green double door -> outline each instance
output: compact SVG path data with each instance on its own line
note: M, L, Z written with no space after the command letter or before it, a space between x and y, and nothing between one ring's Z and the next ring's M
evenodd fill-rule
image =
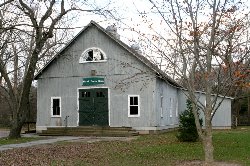
M108 89L106 88L96 88L94 89L80 89L79 92L79 125L82 126L90 126L94 125L103 126L108 126Z

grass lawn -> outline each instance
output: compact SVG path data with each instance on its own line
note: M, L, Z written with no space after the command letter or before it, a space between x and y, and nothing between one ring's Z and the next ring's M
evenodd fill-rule
M1 139L0 137L0 146L2 145L11 144L15 144L28 142L41 139L42 138L34 137L24 137L17 139L10 139L7 137L2 137ZM10 130L10 129L6 127L7 128L1 127L0 128L0 133L1 131L5 132ZM6 135L7 136L8 134L4 134L4 136Z
M140 136L137 139L129 141L113 141L89 143L83 142L76 142L70 143L66 142L50 145L46 145L34 147L17 149L6 151L0 153L0 163L4 163L5 165L9 165L22 162L25 165L87 165L85 166L94 165L124 166L131 165L135 166L144 165L175 165L177 162L185 160L204 160L204 155L201 143L182 143L177 141L175 137L176 132L170 132L165 134ZM215 160L220 161L224 161L236 163L239 163L246 166L250 164L250 127L245 127L242 130L240 126L238 129L214 131ZM8 159L9 155L12 158Z
M11 144L15 144L28 142L38 140L42 138L37 137L22 137L18 139L10 139L6 137L4 138L0 138L0 146L2 145Z
M250 127L237 127L239 128L235 130L225 131L218 131L214 132L214 137L213 142L214 140L215 151L214 155L216 160L233 161L244 164L245 165L250 165Z

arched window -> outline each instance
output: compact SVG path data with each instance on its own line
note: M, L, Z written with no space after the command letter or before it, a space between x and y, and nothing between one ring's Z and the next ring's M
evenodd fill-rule
M107 58L105 54L101 49L97 48L90 48L86 50L82 53L82 54L79 60L79 63L96 62L104 62L108 59Z

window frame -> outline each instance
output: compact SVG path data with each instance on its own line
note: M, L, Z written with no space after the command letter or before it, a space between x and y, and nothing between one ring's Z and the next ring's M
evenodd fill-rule
M61 97L57 96L55 97L51 97L51 117L61 117L62 108L61 103ZM58 115L54 115L53 112L53 100L55 99L59 99L59 100L60 114Z
M89 48L88 48L84 51L83 52L80 57L79 60L80 65L82 63L94 63L107 62L107 56L106 55L100 48L96 47L91 47ZM100 60L96 61L92 60L93 61L87 61L86 54L91 50L95 50L96 48L98 50L102 53L104 60Z
M179 117L179 103L177 98L176 101L176 117Z
M161 95L160 100L160 115L162 119L163 117L163 105L164 97L165 96Z
M140 95L128 95L128 117L140 117ZM130 111L130 106L138 106L138 114L137 115L133 115L133 113L131 116ZM138 105L130 105L130 101L131 97L137 97L138 99Z
M170 104L169 113L169 117L172 118L173 116L173 107L174 99L170 97Z

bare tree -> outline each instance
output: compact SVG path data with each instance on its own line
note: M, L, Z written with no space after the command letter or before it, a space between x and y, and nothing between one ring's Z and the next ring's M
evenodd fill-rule
M243 77L236 77L237 73L242 72L249 64L248 29L249 25L247 20L248 14L245 10L244 4L240 1L235 1L225 0L221 1L213 0L196 0L198 1L186 0L182 1L176 0L161 1L145 0L146 6L142 11L138 10L142 22L137 24L143 24L145 28L151 33L142 33L142 30L135 27L131 30L140 34L139 40L140 44L146 48L145 53L161 57L167 66L172 68L166 68L166 73L172 73L174 78L181 79L185 81L186 94L193 104L193 112L195 116L195 120L199 136L203 144L205 155L205 161L207 165L213 165L214 158L213 155L214 148L212 142L212 119L223 100L218 100L218 96L223 92L224 98L237 82L244 82L245 86L250 84L245 82ZM197 82L196 78L200 78L199 87L205 92L206 103L201 102L196 94ZM203 111L205 119L204 131L199 123L198 110ZM241 68L239 64L245 64Z
M103 8L98 8L94 5L87 8L87 6L91 3L87 1L66 1L62 0L58 1L54 0L46 1L48 0L11 0L0 3L1 12L0 33L1 41L0 68L1 78L3 79L1 88L4 88L8 95L8 101L9 101L12 114L12 119L11 128L9 136L11 138L16 138L20 137L21 130L29 112L30 106L30 102L29 98L34 74L37 68L38 64L41 65L41 62L46 62L47 55L54 51L60 43L63 32L67 29L70 24L64 24L65 21L71 21L69 20L75 16L71 14L75 11L100 13L106 10ZM87 9L80 8L85 6ZM58 31L62 33L58 35Z

